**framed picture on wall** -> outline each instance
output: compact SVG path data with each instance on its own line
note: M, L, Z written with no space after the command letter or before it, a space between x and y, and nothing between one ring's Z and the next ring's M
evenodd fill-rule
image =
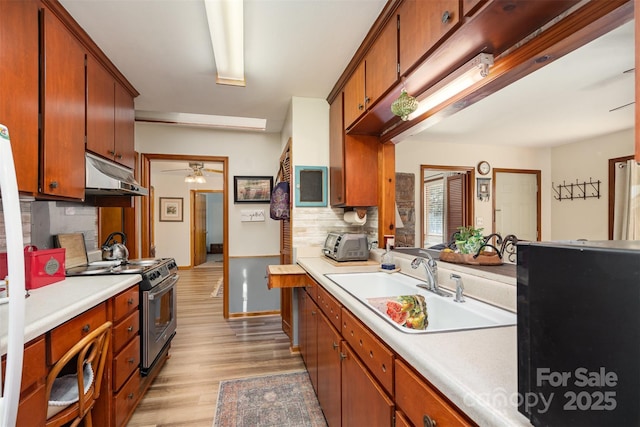
M166 222L183 222L183 198L171 197L159 197L159 221Z
M269 176L234 176L234 203L270 203L271 193L273 189L273 177Z

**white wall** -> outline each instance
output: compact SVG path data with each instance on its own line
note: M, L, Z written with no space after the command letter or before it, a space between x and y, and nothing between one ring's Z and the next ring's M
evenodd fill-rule
M199 127L188 127L146 123L136 123L136 150L141 153L153 153L228 157L228 181L226 185L228 202L229 256L250 256L277 255L279 251L279 223L268 218L269 204L233 204L233 176L276 176L280 151L280 134L217 130ZM179 265L189 265L188 234L189 222L179 223L156 223L156 236L157 256L173 256ZM157 182L152 179L152 184L155 188L156 201L159 197L174 197L189 194L184 184ZM266 218L264 222L240 222L240 214L242 209L264 209Z
M591 180L596 181L600 180L600 198L594 198L558 201L554 198L551 199L552 229L553 240L561 240L582 238L590 240L608 240L608 159L632 155L634 151L634 129L615 133L579 142L556 147L551 150L552 182L556 184L582 182Z
M541 196L542 202L542 239L551 239L550 207L548 200L550 196L550 150L500 146L493 146L473 144L461 144L441 143L421 140L415 137L406 140L396 145L396 172L414 173L416 177L415 199L416 203L416 242L420 241L420 224L422 220L419 207L421 186L419 184L421 165L448 165L474 167L482 160L488 161L492 168L504 168L541 170L542 190ZM474 185L474 221L480 216L483 220L483 226L486 233L491 232L492 216L492 197L487 201L479 201L475 196L475 182ZM476 179L480 175L476 173Z

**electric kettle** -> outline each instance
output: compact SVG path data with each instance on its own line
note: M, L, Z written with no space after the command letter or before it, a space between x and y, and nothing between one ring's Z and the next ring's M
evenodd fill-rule
M105 242L102 246L102 260L118 260L127 261L129 254L128 250L126 246L126 237L124 233L120 232L112 232L107 238ZM119 244L115 239L115 235L120 235L121 241Z

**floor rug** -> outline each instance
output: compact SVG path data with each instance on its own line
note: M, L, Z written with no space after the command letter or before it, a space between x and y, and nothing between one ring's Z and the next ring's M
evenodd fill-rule
M233 380L221 381L213 427L326 427L326 422L319 405L306 371Z

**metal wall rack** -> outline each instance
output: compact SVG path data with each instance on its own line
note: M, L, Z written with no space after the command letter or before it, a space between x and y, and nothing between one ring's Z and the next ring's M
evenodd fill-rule
M579 182L576 178L576 183L567 184L564 180L562 184L556 184L552 183L552 187L555 194L554 197L557 201L568 200L594 198L600 198L600 186L601 180L593 181L591 177L588 181Z

